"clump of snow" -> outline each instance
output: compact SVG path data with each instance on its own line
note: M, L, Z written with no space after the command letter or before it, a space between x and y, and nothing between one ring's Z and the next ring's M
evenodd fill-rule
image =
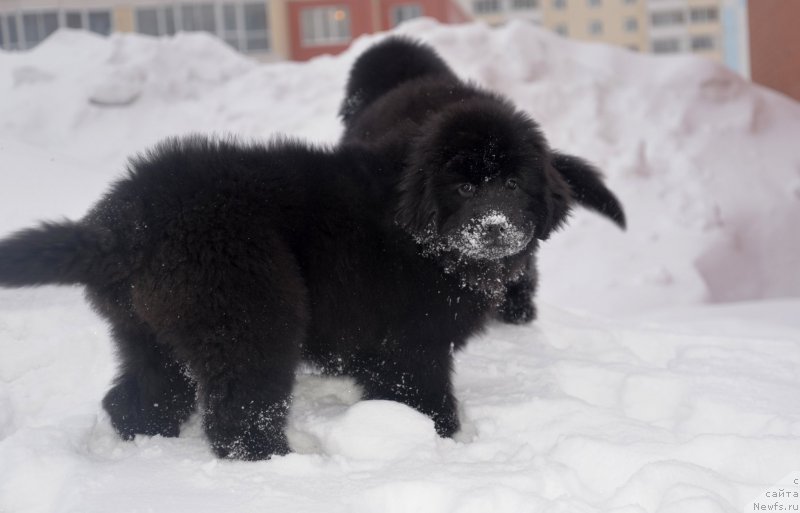
M310 428L319 437L323 451L327 454L340 456L356 460L395 460L406 457L425 457L433 453L439 438L435 431L433 421L428 417L409 407L393 401L362 401L351 406L342 414L326 421L317 423Z
M305 371L299 376L287 431L294 454L259 463L219 461L210 452L197 416L185 425L180 438L139 437L131 443L118 439L99 403L116 370L107 329L71 287L0 291L0 510L13 512L204 511L361 512L601 512L752 511L752 500L795 470L800 459L800 321L800 242L795 225L800 213L800 105L749 83L715 64L693 57L656 58L609 47L567 41L527 24L442 26L422 20L403 25L398 31L432 43L460 75L504 93L540 123L554 147L598 162L626 208L630 227L626 234L595 214L581 211L541 249L540 318L530 327L495 326L456 355L454 383L463 429L456 441L436 439L428 419L403 406L378 402L358 403L359 391L350 380L329 380ZM107 39L79 32L61 32L29 53L0 52L0 231L3 235L42 218L79 217L123 168L125 158L166 135L194 132L233 132L248 138L285 133L333 143L342 131L336 114L350 63L380 35L360 38L345 55L303 63L257 64L240 57L212 38L197 34L158 39L119 34ZM747 299L754 303L705 305Z

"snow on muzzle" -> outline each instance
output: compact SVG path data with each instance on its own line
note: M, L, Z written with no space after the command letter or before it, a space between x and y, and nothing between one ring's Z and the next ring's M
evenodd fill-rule
M492 210L476 218L470 220L454 233L448 236L448 241L450 246L466 256L477 259L498 259L518 253L526 247L533 237L533 231L532 227L526 230L516 225L504 214L496 210Z

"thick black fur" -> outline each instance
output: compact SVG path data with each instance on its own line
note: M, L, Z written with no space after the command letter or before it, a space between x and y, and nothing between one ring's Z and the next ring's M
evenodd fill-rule
M120 360L118 377L102 402L115 428L124 439L137 434L175 436L198 403L203 413L203 426L214 452L221 457L255 460L290 451L284 432L296 367L301 360L314 362L330 373L355 376L368 398L402 401L431 417L439 434L450 437L460 426L451 384L452 353L483 327L504 285L522 276L539 242L562 224L572 201L567 183L552 166L552 155L535 123L503 102L477 95L428 124L407 165L404 146L383 145L379 151L352 143L328 150L290 141L246 145L197 137L169 140L131 161L128 172L80 221L43 224L0 241L0 287L52 284L84 284L89 301L110 324ZM475 195L463 194L464 182L477 183Z
M342 142L357 142L380 148L387 145L401 150L410 166L420 157L420 153L427 151L430 128L454 111L474 109L475 116L468 124L452 127L455 132L469 132L477 130L484 122L482 115L493 110L507 113L511 108L509 101L502 97L460 80L432 48L418 42L400 37L390 37L372 47L360 56L352 67L340 113L345 125ZM569 186L574 201L607 217L624 229L625 219L623 208L615 196L603 185L602 176L593 166L580 158L548 150L545 156ZM532 298L536 290L538 277L534 258L525 274L507 284L507 291L497 306L497 316L508 323L524 323L533 320L536 314ZM495 151L485 147L482 151ZM448 144L438 140L436 144Z

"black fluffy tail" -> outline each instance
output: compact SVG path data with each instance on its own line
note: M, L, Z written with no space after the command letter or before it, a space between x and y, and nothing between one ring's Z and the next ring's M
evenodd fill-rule
M89 282L97 264L99 257L110 244L110 235L81 224L67 221L62 223L44 223L40 227L23 230L14 234L0 242L0 287L18 287L51 284L85 284Z
M432 48L422 43L409 39L395 36L386 39L371 47L358 58L351 69L346 89L346 95L339 113L346 124L362 110L376 99L404 82L425 76L456 76Z

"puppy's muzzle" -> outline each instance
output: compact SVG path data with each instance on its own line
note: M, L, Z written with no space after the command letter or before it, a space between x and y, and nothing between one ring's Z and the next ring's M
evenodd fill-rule
M532 230L524 230L512 223L505 214L492 211L464 225L458 234L455 244L464 254L470 257L480 259L497 259L515 254L523 250L532 239Z

